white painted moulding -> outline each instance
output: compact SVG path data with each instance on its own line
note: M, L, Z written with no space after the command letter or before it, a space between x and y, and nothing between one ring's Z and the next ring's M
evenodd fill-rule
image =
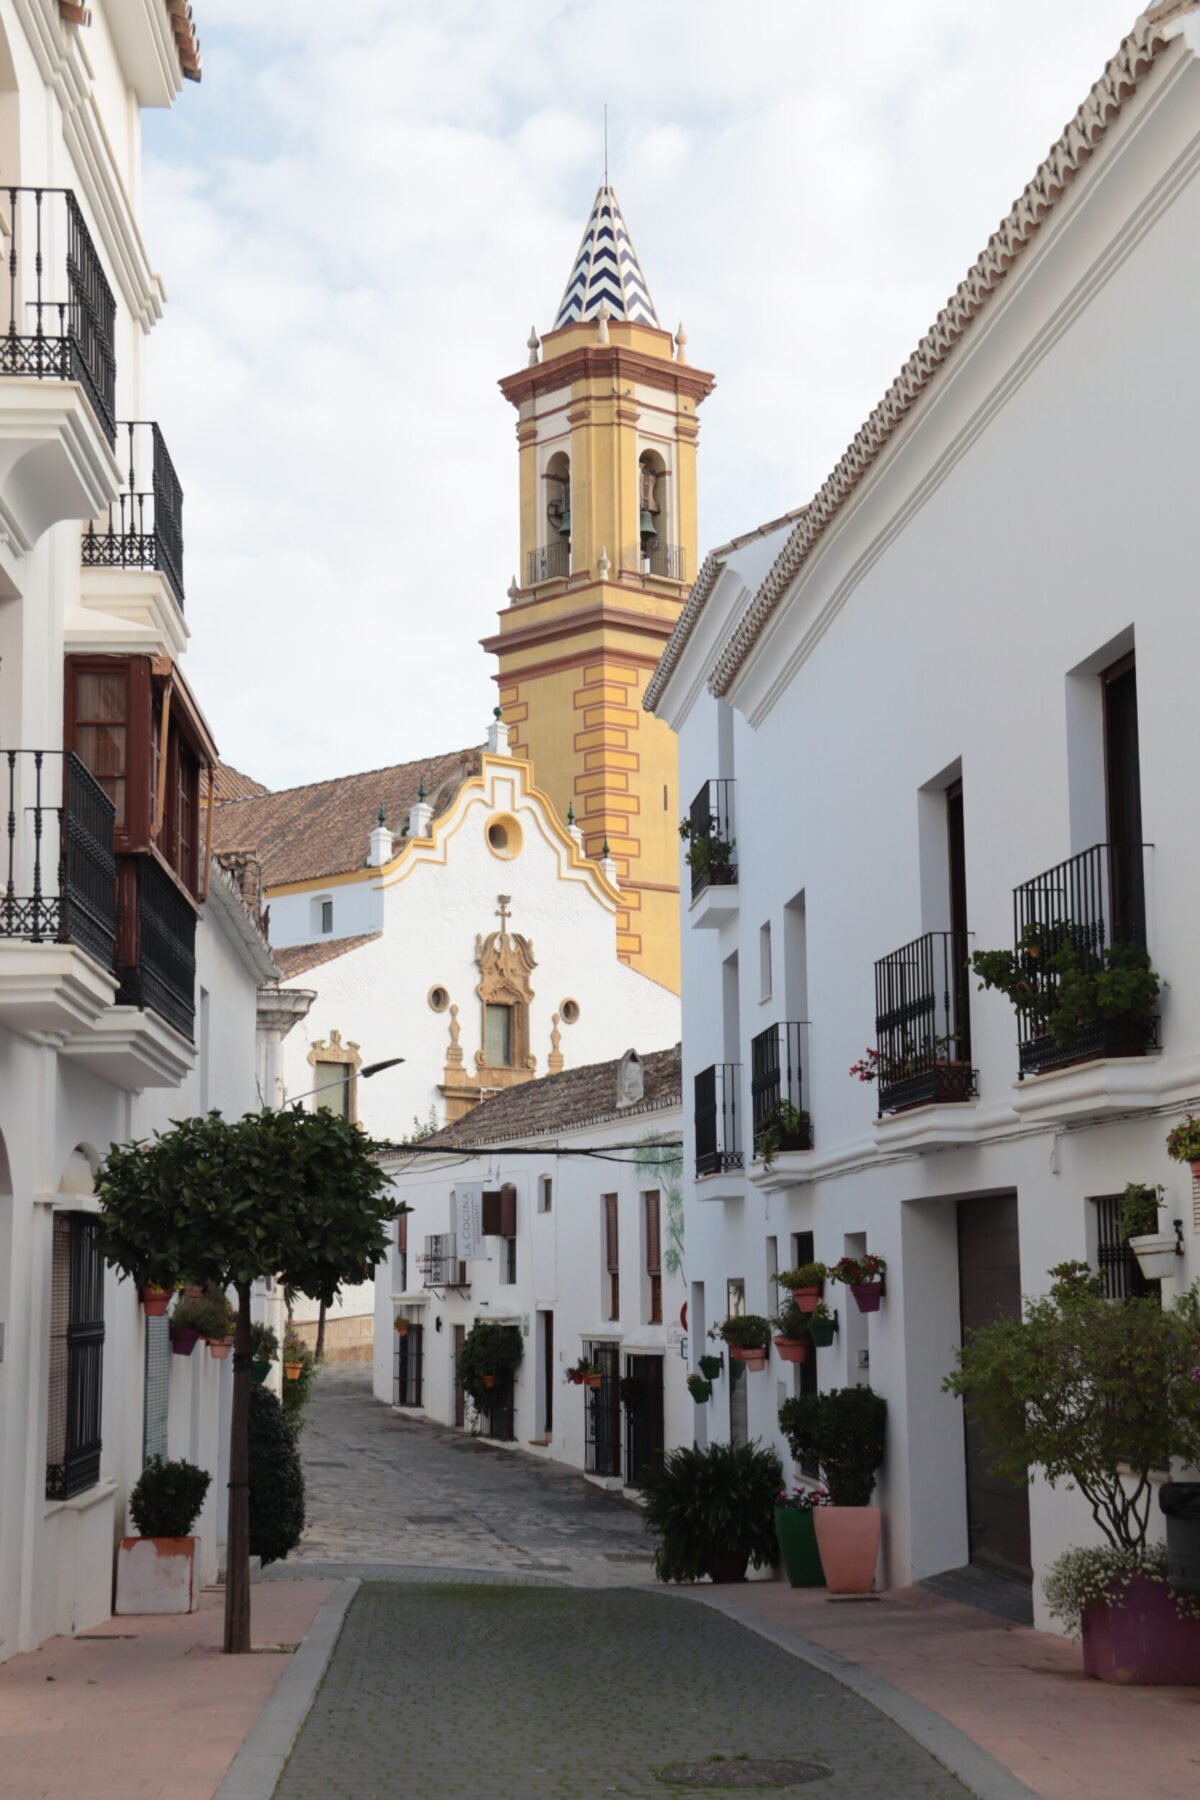
M119 1615L141 1615L194 1612L199 1606L199 1537L190 1536L178 1538L154 1538L128 1537L122 1539L118 1551L115 1613Z

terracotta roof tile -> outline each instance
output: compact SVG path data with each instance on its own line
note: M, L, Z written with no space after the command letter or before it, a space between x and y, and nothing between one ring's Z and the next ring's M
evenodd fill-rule
M643 1101L621 1109L616 1108L617 1074L621 1059L592 1064L537 1079L506 1090L480 1103L464 1118L421 1141L425 1144L452 1147L503 1140L521 1142L532 1135L556 1132L593 1121L632 1118L680 1102L682 1091L680 1049L679 1045L642 1057Z
M287 883L316 880L366 867L370 836L381 806L398 842L422 783L435 813L445 808L465 777L480 770L480 749L475 747L272 793L264 792L228 800L218 807L214 820L213 846L215 850L254 849L262 862L264 884L268 889Z
M274 949L272 953L281 970L283 979L290 979L322 965L381 937L381 931Z
M265 795L269 792L266 786L256 781L225 762L218 762L215 773L214 794L218 805L234 800Z

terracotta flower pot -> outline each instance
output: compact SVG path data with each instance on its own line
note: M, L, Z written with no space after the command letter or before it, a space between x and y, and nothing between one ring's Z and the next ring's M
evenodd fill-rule
M289 1362L284 1364L284 1369L285 1377L290 1380L295 1380L299 1378L302 1372L303 1365L299 1362L293 1363Z
M880 1311L880 1304L883 1293L883 1281L878 1281L852 1284L851 1290L859 1310L864 1313L872 1313Z
M817 1544L828 1590L833 1593L870 1593L873 1588L881 1534L881 1513L878 1507L850 1507L826 1506L814 1509L813 1516Z
M145 1317L160 1317L165 1315L171 1298L171 1290L149 1284L141 1289L141 1301Z
M593 1390L597 1390L602 1386L603 1377L600 1373L585 1377L586 1384Z
M1200 1159L1190 1161L1189 1165L1194 1181L1200 1181Z
M742 1362L748 1370L761 1370L766 1367L767 1357L767 1352L765 1348L728 1345L729 1353L732 1359Z
M809 1339L791 1340L776 1336L773 1341L781 1359L785 1362L799 1364L808 1360L810 1345Z
M174 1355L189 1356L193 1353L196 1344L199 1340L200 1334L192 1328L184 1326L175 1328L171 1332L171 1348Z
M496 1385L496 1376L493 1374L485 1374L482 1379L485 1387L491 1389Z
M1134 1685L1200 1685L1200 1619L1184 1618L1177 1611L1170 1588L1164 1583L1135 1575L1113 1600L1094 1602L1083 1611L1081 1626L1084 1671L1088 1676L1112 1683Z
M227 1358L232 1347L233 1340L228 1338L219 1340L208 1339L209 1354L215 1359L220 1360Z
M820 1301L823 1287L819 1284L809 1286L799 1287L792 1290L793 1299L800 1310L807 1313L813 1312Z

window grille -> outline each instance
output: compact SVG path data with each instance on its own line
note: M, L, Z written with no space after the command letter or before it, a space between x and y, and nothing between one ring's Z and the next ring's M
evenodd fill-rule
M423 1326L411 1322L406 1335L396 1334L395 1375L395 1405L418 1408L423 1405Z
M1103 1280L1105 1296L1113 1300L1149 1294L1157 1284L1150 1283L1143 1276L1136 1258L1119 1226L1120 1195L1092 1196L1097 1218L1097 1265Z
M104 1337L103 1296L104 1264L98 1248L98 1219L92 1214L57 1213L53 1222L46 1497L65 1500L95 1484L99 1477L101 1446L101 1404Z
M616 1344L583 1340L582 1353L602 1374L599 1388L585 1387L584 1392L585 1422L585 1472L608 1476L619 1476L621 1472L621 1433L619 1383L619 1350Z

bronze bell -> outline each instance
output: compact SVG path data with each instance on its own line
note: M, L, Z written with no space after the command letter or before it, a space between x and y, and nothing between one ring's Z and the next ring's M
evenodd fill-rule
M657 546L658 538L654 515L648 509L642 509L640 515L640 533L643 550L648 551L652 550Z

